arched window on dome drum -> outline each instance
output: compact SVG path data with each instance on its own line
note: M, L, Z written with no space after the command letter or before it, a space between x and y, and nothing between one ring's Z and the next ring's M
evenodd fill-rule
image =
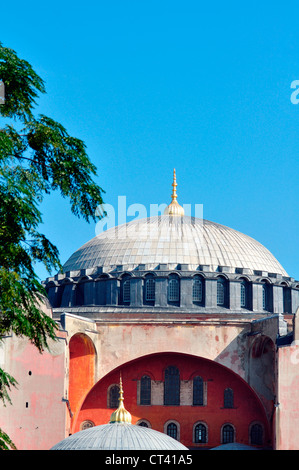
M224 425L222 429L222 444L233 443L234 441L234 429L232 425L226 424L228 425Z
M222 306L226 305L225 304L225 280L221 278L218 278L217 283L217 305Z
M203 406L204 402L204 387L203 380L201 377L197 376L198 377L194 377L193 382L193 405L196 406Z
M245 308L247 305L247 298L246 285L244 281L240 283L240 303L241 307Z
M194 442L197 443L206 443L207 441L207 429L205 425L201 423L200 423L196 425L194 431Z
M177 406L180 405L180 374L178 368L174 366L170 366L165 370L164 379L164 405L173 405Z
M76 306L80 306L84 305L84 282L80 281L76 286L75 296L76 302L75 300Z
M178 429L176 424L172 422L167 425L167 435L175 439L177 439L178 435Z
M151 379L149 376L145 375L141 377L140 384L140 405L151 405Z
M250 444L255 445L262 445L263 443L263 428L260 424L256 423L251 426L250 433Z
M130 303L130 279L126 279L123 281L122 290L122 299L124 303Z
M194 277L193 280L193 285L192 298L193 302L196 302L201 303L203 299L203 285L202 280L198 277Z
M155 300L155 279L152 277L147 277L145 281L145 301L148 302L154 302Z
M268 294L267 285L265 284L263 284L262 293L262 306L264 310L267 310L268 304Z
M119 405L119 386L117 385L113 385L109 390L109 408L117 409Z
M285 286L283 288L283 309L284 313L291 313L291 290L289 287Z
M171 302L178 303L180 299L180 283L178 278L176 277L171 277L168 282L168 301Z
M230 388L228 388L224 390L224 408L233 408L234 406L234 393L232 389Z

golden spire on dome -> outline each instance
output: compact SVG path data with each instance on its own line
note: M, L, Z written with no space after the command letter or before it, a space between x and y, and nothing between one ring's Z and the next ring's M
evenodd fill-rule
M164 215L175 216L184 216L184 211L183 207L178 204L177 199L177 194L176 189L177 185L176 178L176 172L174 168L173 173L173 181L172 185L173 189L171 197L172 201L167 207L164 212Z
M119 401L119 405L118 409L114 411L111 415L110 419L110 423L126 423L131 424L132 419L131 415L125 408L123 402L124 401L121 374L120 375L120 382Z

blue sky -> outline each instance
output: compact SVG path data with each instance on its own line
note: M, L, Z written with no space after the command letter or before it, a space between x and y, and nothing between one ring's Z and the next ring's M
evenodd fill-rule
M39 99L36 113L46 114L62 123L70 134L85 140L89 156L98 169L97 181L105 190L105 202L117 207L118 196L126 196L127 206L138 202L150 210L150 204L170 203L172 172L176 167L179 203L203 204L203 218L226 225L249 235L265 245L277 258L292 277L299 279L298 246L298 202L299 106L291 103L291 82L299 79L299 53L298 2L216 1L120 0L75 2L65 1L39 2L18 0L1 6L0 42L17 51L19 56L29 61L45 81L47 94ZM44 221L42 229L58 247L62 263L78 248L95 235L95 223L88 224L72 215L67 201L61 199L58 193L46 198L42 206ZM46 278L46 272L38 266L39 277Z

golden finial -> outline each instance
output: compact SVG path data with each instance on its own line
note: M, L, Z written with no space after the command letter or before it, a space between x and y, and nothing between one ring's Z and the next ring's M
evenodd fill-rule
M176 177L176 172L174 168L173 173L173 181L172 186L173 188L171 197L172 201L164 211L164 215L175 216L184 216L184 211L183 207L180 206L177 201L177 194L176 190L177 186Z
M173 181L172 185L173 189L171 197L172 199L172 201L175 201L177 199L176 186L177 188L176 177L176 172L174 168L173 173Z
M124 407L123 400L124 402L123 391L121 373L120 376L119 405L118 409L114 411L111 415L110 419L110 423L127 423L131 424L132 419L131 415Z

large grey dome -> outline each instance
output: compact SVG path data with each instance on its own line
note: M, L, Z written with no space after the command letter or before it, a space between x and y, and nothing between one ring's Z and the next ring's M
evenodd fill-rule
M167 435L152 429L136 425L125 423L115 423L96 426L76 433L63 440L54 446L51 450L188 450L184 445Z
M169 269L176 269L178 264L187 264L189 269L196 270L202 265L209 265L211 271L217 271L218 266L226 266L234 270L238 268L247 268L252 275L256 271L263 271L288 276L285 270L268 249L254 239L231 228L205 220L188 216L178 217L172 217L164 215L131 221L118 227L111 228L95 237L78 249L67 261L64 266L64 272L101 267L112 270L121 265L124 270L132 270L143 264L147 270L156 269L159 264L164 263L168 264Z

